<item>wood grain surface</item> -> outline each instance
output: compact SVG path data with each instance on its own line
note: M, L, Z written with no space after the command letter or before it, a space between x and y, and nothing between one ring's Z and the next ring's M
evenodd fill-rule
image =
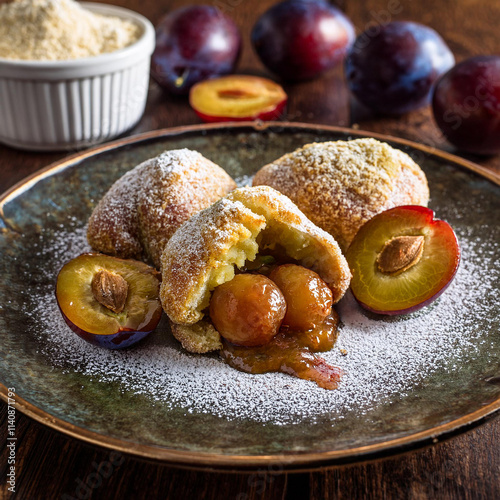
M16 412L17 460L16 495L11 495L7 489L7 450L6 446L7 406L0 403L0 498L39 499L234 499L238 500L299 498L308 499L493 499L500 498L500 419L493 419L482 426L450 440L416 452L363 464L331 468L309 473L289 474L267 469L246 474L188 471L112 453L102 448L88 445L49 429ZM352 19L359 32L371 25L397 19L418 21L435 28L447 42L459 61L471 55L500 53L500 2L495 0L343 0L337 3ZM442 139L427 108L398 118L374 117L350 98L343 80L342 69L339 68L314 81L284 86L290 98L285 120L355 127L410 139L453 152L453 148ZM151 81L146 112L139 124L126 135L162 128L200 122L185 99L168 95ZM225 10L241 28L245 47L237 72L269 76L252 51L249 41L250 30L257 17L274 2L270 0L215 0L208 2ZM31 173L63 157L64 153L27 153L0 146L0 193ZM130 8L146 16L155 24L165 12L188 2L183 1L131 0L112 0L108 2ZM481 158L468 155L467 158L500 173L500 157Z

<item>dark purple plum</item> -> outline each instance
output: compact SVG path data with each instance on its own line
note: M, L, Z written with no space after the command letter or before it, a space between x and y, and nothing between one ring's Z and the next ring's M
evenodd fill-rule
M161 19L156 30L156 47L152 57L151 72L154 79L162 86L171 92L177 94L187 94L192 86L196 83L211 77L227 74L233 71L237 63L241 47L241 37L238 29L234 22L216 7L204 5L181 8L173 11Z
M381 26L374 32L372 27L358 36L346 58L346 76L349 88L359 101L376 112L388 114L401 114L429 104L432 87L436 80L454 64L454 56L442 38L431 28L412 22L397 21Z
M251 37L254 48L264 65L270 70L286 80L302 80L314 78L342 61L355 36L354 27L348 18L337 8L322 0L286 0L273 6L260 17L253 28Z
M500 153L500 56L477 56L462 62L451 69L436 84L433 97L433 110L435 119L446 138L458 148L465 151L481 154L491 154Z

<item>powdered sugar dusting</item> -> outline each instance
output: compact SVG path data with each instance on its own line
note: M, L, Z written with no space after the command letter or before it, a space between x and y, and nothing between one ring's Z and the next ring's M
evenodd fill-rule
M145 342L126 351L110 351L92 346L77 337L65 324L59 312L53 293L53 281L62 263L88 249L85 237L85 227L71 232L59 232L47 252L51 256L45 271L52 284L36 294L32 313L41 350L52 364L68 371L77 371L100 383L119 382L125 391L146 395L155 404L162 403L166 409L180 406L191 412L211 413L228 419L247 418L255 421L279 424L299 423L305 418L313 419L327 413L339 419L352 409L362 413L369 412L379 401L395 395L403 396L438 370L455 373L462 363L474 360L478 355L480 344L489 342L487 331L475 327L490 314L488 303L490 296L496 294L500 271L494 261L499 245L494 236L477 238L467 228L458 233L462 249L462 262L454 282L438 301L418 313L400 319L382 319L368 316L361 311L349 293L337 307L343 323L336 348L323 356L328 362L339 366L346 372L337 391L329 391L318 388L312 383L281 374L252 375L236 371L222 362L217 356L191 355L183 352L163 327L151 335ZM474 234L490 235L492 228L484 227L480 232L476 226Z
M235 182L238 187L247 187L252 185L253 175L249 175L245 174L245 175L238 176L234 178Z

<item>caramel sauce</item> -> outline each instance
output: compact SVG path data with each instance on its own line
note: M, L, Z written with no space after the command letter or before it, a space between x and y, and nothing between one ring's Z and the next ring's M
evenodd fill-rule
M329 365L315 353L328 351L334 347L338 334L339 316L333 309L331 314L319 325L310 331L293 332L282 328L276 336L267 344L256 347L244 347L235 345L223 339L222 358L231 366L239 370L251 373L281 372L314 382L319 386L326 389L336 389L342 373L339 368Z

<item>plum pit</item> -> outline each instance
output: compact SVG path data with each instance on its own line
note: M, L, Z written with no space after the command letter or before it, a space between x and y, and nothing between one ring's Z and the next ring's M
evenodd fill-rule
M418 263L423 253L425 237L421 236L399 236L392 238L385 243L384 247L377 258L378 269L383 273L391 275L397 275L407 270Z
M104 269L98 271L94 276L92 280L91 287L94 298L102 305L117 314L122 312L125 307L126 301L128 294L128 284L126 280L118 274L117 274Z

